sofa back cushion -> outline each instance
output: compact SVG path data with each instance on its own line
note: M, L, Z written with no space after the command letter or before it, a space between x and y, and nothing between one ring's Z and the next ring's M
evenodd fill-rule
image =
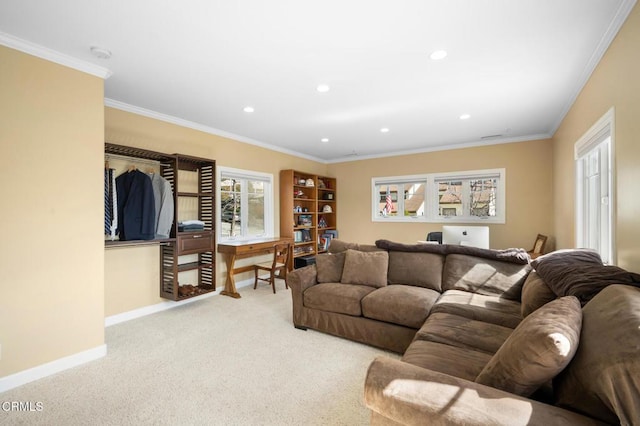
M339 252L341 253L320 254L316 256L317 282L320 283L339 283L342 276L346 252Z
M476 382L527 397L562 371L571 360L576 352L580 337L582 318L581 304L575 296L566 296L548 303L531 314L520 323L476 378Z
M518 264L460 254L448 254L445 261L442 286L442 290L462 290L487 295L497 295L512 300L520 301L522 286L532 268L527 264Z
M583 413L611 424L636 424L640 418L640 307L640 289L625 285L609 285L583 307L583 325L580 345L572 362L554 381L554 389L558 405Z
M343 240L337 239L332 239L328 251L331 253L338 253L347 251L349 249L361 251L365 252L376 251L382 251L384 250L374 245L361 244L357 243L347 242Z
M340 283L364 285L375 287L383 287L387 285L388 253L385 251L362 252L357 250L350 249L346 251L344 266Z
M521 314L523 318L527 316L545 304L557 298L556 294L549 288L535 270L530 272L523 285L522 294Z
M444 263L444 256L439 254L429 253L389 251L389 259L388 284L402 284L423 287L442 292L442 274Z

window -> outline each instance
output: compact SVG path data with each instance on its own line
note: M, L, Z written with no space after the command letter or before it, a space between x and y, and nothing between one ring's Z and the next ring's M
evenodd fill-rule
M373 203L372 218L375 221L408 221L466 223L474 222L505 223L505 168L485 170L406 176L372 178Z
M218 241L233 240L240 240L263 237L273 237L273 231L273 176L269 174L229 168L219 167L218 172L219 191L218 196L219 203L218 222Z
M575 144L576 176L576 246L597 250L605 263L614 263L612 206L613 202L613 175L612 171L613 157L613 134L614 112L612 108Z

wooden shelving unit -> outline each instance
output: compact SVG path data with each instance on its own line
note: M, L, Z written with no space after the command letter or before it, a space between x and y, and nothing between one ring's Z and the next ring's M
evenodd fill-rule
M324 251L324 247L319 243L324 233L337 230L337 194L336 179L295 170L281 170L280 175L280 236L294 239L293 257L312 256ZM309 180L313 181L313 187L308 184Z
M175 175L169 177L165 176L172 183L175 198L174 223L172 234L176 239L175 246L162 246L161 251L161 297L176 300L180 300L210 292L216 289L215 278L215 161L207 159L179 154L174 154L176 161ZM195 219L204 222L204 229L196 231L179 231L178 222ZM195 271L197 276L197 283L185 283L180 281L180 273Z
M105 241L105 247L121 247L158 244L160 248L160 296L172 300L180 300L215 291L215 160L206 159L179 154L166 154L148 150L106 143L104 153L137 159L157 161L160 167L160 174L171 184L174 201L174 219L169 238L149 240ZM204 229L196 231L178 231L178 221L196 219L204 222ZM190 291L181 291L180 273L195 271L197 283L190 284Z

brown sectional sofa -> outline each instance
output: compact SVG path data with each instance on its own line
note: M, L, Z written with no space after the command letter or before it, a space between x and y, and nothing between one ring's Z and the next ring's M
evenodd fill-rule
M303 329L310 328L400 353L403 358L378 357L371 363L365 382L365 402L372 411L371 424L465 424L640 424L640 287L640 276L617 268L604 266L593 252L579 250L553 253L531 261L524 250L489 250L447 245L405 245L379 239L375 245L359 245L333 240L330 254L317 256L316 264L290 272L287 281L292 290L294 326ZM598 280L598 285L587 285L585 280Z

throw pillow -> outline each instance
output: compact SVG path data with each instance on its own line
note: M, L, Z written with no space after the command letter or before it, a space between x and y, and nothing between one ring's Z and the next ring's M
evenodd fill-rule
M320 254L316 256L317 282L320 283L339 283L342 276L346 253L344 251L340 253L330 254Z
M522 289L521 303L521 314L524 319L533 312L547 303L557 298L557 296L541 278L536 271L531 271L527 277Z
M388 255L387 251L381 251L363 252L351 249L347 249L346 254L343 271L340 283L366 285L374 287L383 287L387 285Z
M557 296L563 296L572 295L577 297L583 306L604 288L612 284L625 284L640 287L640 275L625 270L619 267L603 264L597 252L586 249L575 249L553 252L533 261L532 265L539 275Z
M564 369L574 356L578 346L582 322L582 312L580 303L576 297L566 296L547 303L524 319L507 339L476 378L476 382L523 396L528 397L543 384L549 381Z

